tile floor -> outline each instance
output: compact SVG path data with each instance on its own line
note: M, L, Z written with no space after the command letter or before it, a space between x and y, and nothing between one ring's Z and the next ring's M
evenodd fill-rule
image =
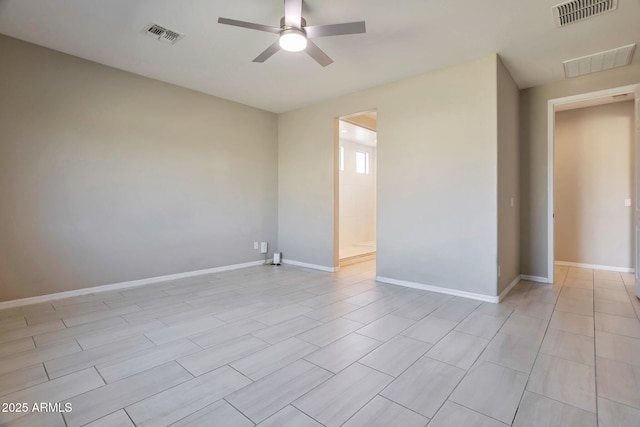
M287 266L251 268L120 291L90 295L0 311L0 403L13 403L59 402L71 404L71 413L0 412L1 426L256 426L490 426L640 426L640 302L633 294L633 275L574 268L558 267L554 286L521 281L500 305L377 283L373 279L374 261L353 265L333 274Z

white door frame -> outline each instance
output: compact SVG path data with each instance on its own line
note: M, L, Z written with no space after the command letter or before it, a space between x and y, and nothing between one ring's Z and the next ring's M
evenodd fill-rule
M554 283L554 267L555 263L554 244L554 163L555 131L555 106L578 101L583 101L598 98L607 97L634 92L640 90L640 84L626 86L581 94L548 100L548 144L547 149L548 153L547 160L548 198L548 209L547 213L548 229L548 275L547 279L548 283ZM640 148L636 140L636 149ZM636 177L635 182L638 182Z

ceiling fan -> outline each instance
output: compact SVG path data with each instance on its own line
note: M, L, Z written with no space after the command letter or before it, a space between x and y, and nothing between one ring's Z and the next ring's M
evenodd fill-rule
M310 38L365 33L365 21L327 25L307 26L306 21L302 16L302 0L284 0L285 14L280 23L280 27L270 26L220 17L218 23L278 34L280 38L254 59L253 62L263 63L280 49L293 52L304 51L323 67L330 64L334 61L320 49Z

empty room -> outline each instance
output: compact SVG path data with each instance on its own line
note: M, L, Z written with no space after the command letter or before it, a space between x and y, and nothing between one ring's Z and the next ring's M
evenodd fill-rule
M191 0L0 0L0 426L91 427L171 426L260 427L346 426L621 427L640 425L640 113L640 2L629 0L526 1L522 0L373 2L362 0Z

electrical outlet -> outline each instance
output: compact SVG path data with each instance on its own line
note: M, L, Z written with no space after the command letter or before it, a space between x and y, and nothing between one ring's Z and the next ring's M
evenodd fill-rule
M257 242L254 242L254 250L258 250L259 248L259 242L255 241Z
M260 247L260 253L265 254L267 253L268 245L268 243L266 242L261 242Z
M513 207L514 207L515 203L513 202L515 202L514 197L511 197L510 200L510 206Z
M628 198L624 200L624 206L626 207L630 207L631 205L631 200L632 199Z

